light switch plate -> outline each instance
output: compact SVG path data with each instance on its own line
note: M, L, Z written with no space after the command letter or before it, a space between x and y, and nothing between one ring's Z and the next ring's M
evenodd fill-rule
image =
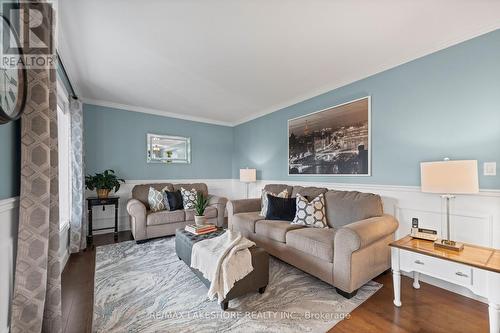
M485 162L484 165L484 175L487 176L496 176L496 162Z

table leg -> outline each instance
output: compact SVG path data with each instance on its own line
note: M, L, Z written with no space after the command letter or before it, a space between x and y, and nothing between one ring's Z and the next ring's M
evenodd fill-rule
M87 241L87 245L92 245L93 243L93 230L92 232L93 227L92 222L93 219L92 214L92 208L93 207L89 206L88 211L88 232Z
M395 306L400 307L401 307L402 303L401 302L401 274L399 270L393 270L393 276L394 296L394 300L393 302Z
M114 236L114 240L117 241L118 239L118 204L115 204L115 223Z
M401 283L400 260L400 250L396 248L392 248L391 251L391 265L393 277L394 298L393 302L395 306L399 307L402 305L401 302Z
M413 282L413 288L418 289L420 289L419 278L419 272L416 272L416 270L413 274L414 281Z
M490 333L500 333L500 304L494 303L489 303L489 317Z

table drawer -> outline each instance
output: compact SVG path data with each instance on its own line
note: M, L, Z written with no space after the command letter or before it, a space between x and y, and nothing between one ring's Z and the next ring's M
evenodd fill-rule
M400 260L400 266L403 271L409 271L407 272L415 271L466 287L471 287L473 283L473 270L471 267L446 260L411 252L405 251L401 251Z

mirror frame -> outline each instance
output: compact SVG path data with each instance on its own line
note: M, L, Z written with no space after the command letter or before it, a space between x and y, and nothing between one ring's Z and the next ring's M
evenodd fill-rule
M148 133L147 136L147 163L158 163L171 164L175 163L186 164L191 164L191 138L187 137L167 135ZM186 153L186 159L170 159L166 158L160 159L154 159L151 157L152 141L155 137L165 138L163 139L177 140L185 143L187 152Z

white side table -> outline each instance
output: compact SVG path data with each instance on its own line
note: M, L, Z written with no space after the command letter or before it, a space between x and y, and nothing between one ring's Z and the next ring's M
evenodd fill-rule
M465 244L464 250L458 252L451 250L434 248L432 241L413 239L410 235L391 243L391 262L393 274L394 296L394 305L398 307L402 306L401 299L401 271L412 273L414 278L413 287L419 289L419 273L431 276L467 288L477 295L487 298L489 305L489 315L490 333L500 333L500 250Z

